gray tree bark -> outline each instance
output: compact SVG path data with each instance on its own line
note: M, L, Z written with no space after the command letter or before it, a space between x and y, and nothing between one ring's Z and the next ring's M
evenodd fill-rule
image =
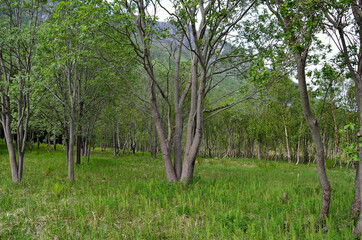
M308 93L306 84L305 73L305 68L306 54L303 58L300 54L294 54L294 57L297 63L297 67L299 88L300 95L303 112L311 133L315 147L318 178L322 189L322 196L321 207L319 217L323 219L329 214L329 210L331 195L331 189L330 184L327 177L325 167L325 162L324 147L320 133L318 123L314 118L310 107Z

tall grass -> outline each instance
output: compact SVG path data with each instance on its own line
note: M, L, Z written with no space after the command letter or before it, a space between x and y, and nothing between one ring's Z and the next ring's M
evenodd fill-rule
M40 149L26 154L23 183L15 185L11 183L10 171L5 147L0 145L0 239L185 239L352 239L353 222L349 217L349 209L353 196L353 170L329 170L328 175L333 189L330 216L324 225L319 224L317 218L319 211L321 194L315 167L302 165L296 166L285 163L269 162L247 159L201 159L196 162L195 179L189 187L177 184L168 184L165 179L162 161L158 159L153 159L147 154L126 155L115 158L109 153L94 153L89 164L83 164L76 167L76 183L70 183L66 180L67 172L64 152L60 151L47 153L44 146Z

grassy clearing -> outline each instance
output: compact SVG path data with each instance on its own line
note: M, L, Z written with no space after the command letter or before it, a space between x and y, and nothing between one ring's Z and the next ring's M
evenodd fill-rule
M44 147L26 155L23 183L16 185L12 184L6 150L2 143L0 150L0 239L194 239L352 239L351 233L353 224L348 215L353 196L354 170L329 170L328 174L333 190L330 217L321 231L316 231L321 194L314 166L295 166L287 163L269 162L246 159L198 159L193 184L187 187L169 184L165 180L161 159L152 159L146 154L129 155L115 158L109 153L94 153L90 163L76 167L76 182L72 184L66 181L67 174L64 151L60 151L47 153ZM287 193L288 201L283 201L283 192Z

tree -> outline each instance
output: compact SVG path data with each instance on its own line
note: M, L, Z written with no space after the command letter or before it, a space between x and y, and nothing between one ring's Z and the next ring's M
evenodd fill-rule
M34 84L32 74L33 61L36 50L38 30L42 20L43 6L45 1L37 0L27 1L23 0L9 1L5 0L0 2L0 31L2 35L0 42L0 71L1 93L1 122L4 130L6 142L8 150L12 177L12 181L16 183L22 181L23 171L23 165L29 120L34 106L31 101L31 97ZM16 153L15 149L12 125L15 124L16 142Z
M362 11L361 9L362 1L358 0L353 0L349 1L336 1L332 3L326 2L325 5L325 15L333 30L329 32L331 37L332 36L344 59L344 63L349 72L348 76L352 78L355 83L355 92L358 109L358 117L360 128L358 134L358 138L362 137L362 58L361 60L362 52ZM353 204L352 203L351 213L354 214L360 210L359 219L353 233L358 237L362 231L362 212L360 211L362 202L362 183L362 169L358 163L356 171L355 196ZM358 151L360 160L362 159L362 146L360 146Z
M321 207L319 217L322 219L328 216L331 196L331 188L326 174L325 165L325 159L324 146L318 125L318 120L314 118L310 105L306 81L306 70L308 55L320 21L320 17L315 10L315 5L314 1L290 1L276 0L274 5L271 1L266 0L266 3L269 9L277 19L284 33L284 42L288 45L297 67L297 78L298 80L301 103L304 115L310 130L314 142L316 153L317 170L319 180L322 190L322 196Z
M77 150L80 151L82 131L86 129L85 118L90 125L86 127L94 128L93 127L105 99L107 86L106 82L109 76L101 66L101 61L93 56L96 54L90 50L90 46L97 43L97 39L95 39L93 34L96 28L96 22L93 21L91 8L95 5L85 5L80 1L72 1L70 2L59 2L57 6L53 8L49 19L43 24L42 29L41 41L39 49L39 64L46 67L42 68L38 68L39 72L38 81L41 81L43 85L60 104L60 110L57 112L58 118L62 119L63 135L65 139L67 153L68 173L69 180L74 181L74 149L76 136L79 136ZM92 131L88 128L87 132L91 135Z
M241 57L247 55L237 50L225 51L230 33L235 30L240 22L247 14L256 1L225 1L208 2L192 1L188 2L180 1L172 1L173 10L163 9L170 14L169 30L157 26L156 16L148 11L152 8L160 7L158 1L139 1L116 1L112 4L114 15L118 17L118 21L108 21L109 25L117 31L127 36L133 47L138 61L145 69L148 88L148 100L159 141L167 179L170 183L180 181L186 184L192 181L195 161L201 143L203 128L204 99L217 82L213 82L214 76L237 68L246 59ZM160 41L156 42L166 36L172 41L165 50L169 53L170 64L165 68L169 77L165 79L160 78L155 71L155 61L153 57L153 48L157 45L166 46ZM182 73L183 60L182 53L185 49L188 53L188 58L191 63L189 70L189 78L187 82ZM185 149L182 148L183 126L185 117L188 117L187 124ZM159 105L162 100L167 105L166 118L163 118ZM230 66L218 69L222 64L229 60ZM185 105L187 97L189 104ZM173 79L171 83L171 74ZM172 83L173 87L169 87Z

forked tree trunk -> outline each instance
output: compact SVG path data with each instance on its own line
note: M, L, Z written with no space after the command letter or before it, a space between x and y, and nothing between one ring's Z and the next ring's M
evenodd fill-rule
M168 84L165 90L161 89L157 82L152 63L150 49L152 44L148 40L152 39L149 32L144 30L149 23L144 18L148 15L144 1L136 1L138 14L137 21L135 21L138 33L139 43L141 43L143 66L147 73L148 90L150 107L159 141L167 180L170 182L175 182L180 181L187 184L193 179L193 174L196 157L198 153L202 137L203 125L203 117L206 82L210 83L209 90L212 86L212 78L215 70L212 66L212 62L217 62L214 58L218 59L221 56L215 52L215 48L222 47L217 43L223 44L223 40L241 19L237 18L229 24L229 26L216 34L208 34L206 30L210 27L209 15L212 8L205 10L207 8L201 0L195 7L188 3L182 6L188 13L191 21L186 24L188 26L182 32L186 34L190 45L191 64L190 81L179 96L182 83L178 76L179 67L178 67L183 39L182 33L178 52L179 54L172 53L175 63L174 104L176 115L174 121L171 121L172 110L171 108L172 104L169 98L169 89ZM183 109L184 101L188 94L191 89L190 106L188 113L188 121L187 126L185 151L183 163L181 155L182 125L183 121L181 111ZM158 92L167 103L167 121L162 119L156 96L156 87ZM231 7L226 9L226 16L218 17L215 23L217 23L216 27L220 27L234 5L226 4ZM197 12L202 15L201 26L197 26L191 19L197 19ZM125 4L126 9L133 15L134 10L129 4ZM253 2L245 11L245 13L241 14L241 18L251 9L255 2ZM174 141L174 147L173 152L171 144L172 137ZM172 153L174 153L174 165L172 161ZM179 27L183 27L186 25L182 22ZM167 122L167 132L164 124L162 124Z
M198 61L195 53L192 63L191 70L192 85L191 86L191 107L189 115L189 119L186 140L186 144L184 160L180 181L186 184L190 183L192 181L193 177L194 168L196 157L198 153L202 138L203 124L203 110L204 96L206 73L205 68L201 65L200 81L198 81L198 70L197 72Z
M151 111L153 118L157 134L159 139L162 156L167 182L177 182L178 180L172 164L171 153L169 144L170 144L167 140L165 129L164 129L161 117L159 113L156 98L155 88L152 77L150 76L147 77L148 83L149 95ZM147 62L146 67L147 72L152 72L153 76L153 70L151 64Z

